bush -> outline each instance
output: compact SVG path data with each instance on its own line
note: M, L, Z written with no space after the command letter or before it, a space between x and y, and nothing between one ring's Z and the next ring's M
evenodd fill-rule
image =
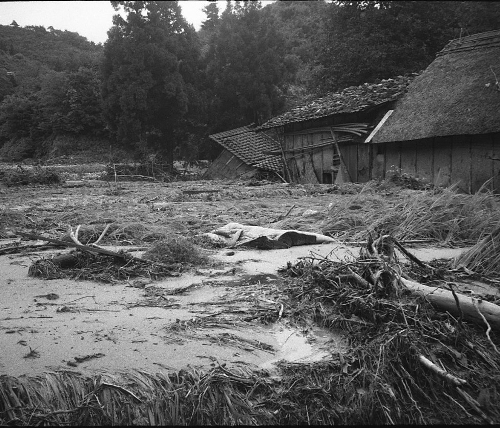
M58 184L62 182L61 177L55 172L47 168L43 168L38 166L33 168L28 169L18 165L17 169L11 169L4 171L0 171L0 178L2 182L8 186L35 184Z
M12 161L16 162L27 158L32 157L35 152L35 148L33 143L30 138L24 137L25 138L16 139L14 138L4 144L0 149L0 158L6 161Z

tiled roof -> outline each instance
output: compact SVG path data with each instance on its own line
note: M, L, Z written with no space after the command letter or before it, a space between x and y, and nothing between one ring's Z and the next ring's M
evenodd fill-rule
M261 125L260 129L266 129L285 125L285 124L320 118L341 113L352 113L360 111L372 106L395 100L402 96L411 82L419 73L414 73L408 76L399 76L395 78L382 80L378 83L374 83L370 84L366 83L362 85L349 87L338 93L331 93L302 106L297 107L283 114L273 118Z
M271 155L268 155L267 158L254 165L255 167L260 169L281 172L283 168L282 156Z
M257 132L252 128L246 126L210 135L209 137L246 163L257 168L267 170L279 172L282 170L282 161L280 156L265 155L264 152L268 151L279 150L279 145L269 138L265 136L263 132Z

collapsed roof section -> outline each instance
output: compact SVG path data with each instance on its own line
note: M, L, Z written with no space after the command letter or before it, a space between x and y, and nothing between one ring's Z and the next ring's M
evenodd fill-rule
M245 126L211 135L209 137L247 164L259 169L281 173L283 166L281 156L275 155L266 155L265 152L280 150L279 144L266 135L264 132L256 132L255 128L251 126Z

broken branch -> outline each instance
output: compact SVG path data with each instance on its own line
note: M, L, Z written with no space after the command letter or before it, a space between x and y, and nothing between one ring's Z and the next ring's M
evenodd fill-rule
M427 368L445 379L456 386L460 386L468 382L463 379L459 378L452 375L439 367L424 356L419 354L419 362Z

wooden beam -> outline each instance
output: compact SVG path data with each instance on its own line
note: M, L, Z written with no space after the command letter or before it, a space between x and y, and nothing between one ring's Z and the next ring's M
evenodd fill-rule
M366 139L364 142L368 144L371 140L383 125L386 121L392 114L394 110L388 110L384 116L381 120L377 125Z

